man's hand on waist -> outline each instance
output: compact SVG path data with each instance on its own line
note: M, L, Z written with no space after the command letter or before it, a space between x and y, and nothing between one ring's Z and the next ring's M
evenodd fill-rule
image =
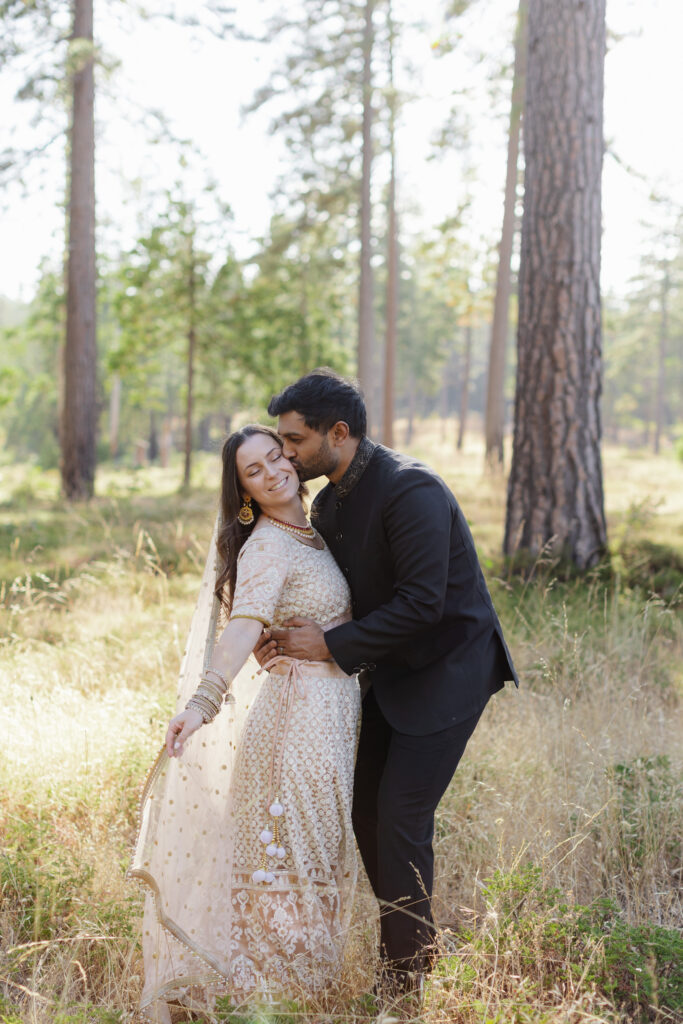
M281 628L271 627L269 631L276 644L276 649L274 653L301 660L320 661L333 660L324 638L324 633L320 625L313 620L297 616L286 621Z

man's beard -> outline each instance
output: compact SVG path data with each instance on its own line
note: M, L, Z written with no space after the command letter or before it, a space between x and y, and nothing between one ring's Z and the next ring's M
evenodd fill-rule
M316 454L309 459L305 464L297 459L294 464L301 482L304 482L322 476L328 475L335 470L338 463L338 459L330 447L327 437L324 437L320 446Z

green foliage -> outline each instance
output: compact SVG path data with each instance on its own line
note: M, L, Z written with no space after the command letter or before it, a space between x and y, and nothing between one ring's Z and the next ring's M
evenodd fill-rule
M658 510L651 498L647 497L630 505L612 540L611 571L619 576L628 587L637 587L648 593L652 593L676 604L683 592L683 553L677 548L667 543L642 536L642 531L654 521Z
M47 824L41 821L24 821L11 818L5 822L0 857L0 888L4 901L13 908L13 929L15 944L45 941L59 933L75 910L83 893L87 893L92 873L89 867L78 863L72 853L60 847Z
M58 407L59 353L63 335L65 310L62 276L46 268L40 279L36 296L22 321L13 327L4 329L0 351L0 429L4 430L6 445L23 458L33 453L43 469L57 466L59 456L58 433Z
M572 903L560 889L544 884L541 869L530 864L512 872L498 872L485 883L483 893L489 910L481 928L469 934L474 954L504 956L511 973L520 972L532 988L539 990L561 989L581 979L593 985L633 1021L654 1020L658 1010L683 1013L683 937L678 931L653 925L631 925L622 918L616 905L603 898L587 906ZM459 972L458 984L468 984L467 972ZM475 980L469 971L469 985Z
M0 1024L24 1024L20 1016L20 1011L18 1006L14 1005L4 996L0 993Z
M632 282L632 289L627 300L619 305L606 303L604 315L605 374L604 381L604 418L609 436L632 443L651 443L660 399L658 379L661 365L662 387L660 415L665 437L674 435L675 425L681 419L681 383L683 375L683 248L679 223L664 223L662 229L653 236L649 247L642 256L640 271Z
M675 871L679 851L674 830L669 826L683 804L683 779L675 773L668 757L656 755L647 757L641 756L631 761L615 764L608 773L616 795L616 803L611 812L616 828L612 831L613 847L610 852L612 861L627 863L630 874L642 872L647 861L656 856L663 841L666 846L662 852L671 864L671 870Z
M57 1012L54 1018L54 1024L121 1024L123 1017L123 1011L108 1009L92 1005L94 1006L77 1007Z

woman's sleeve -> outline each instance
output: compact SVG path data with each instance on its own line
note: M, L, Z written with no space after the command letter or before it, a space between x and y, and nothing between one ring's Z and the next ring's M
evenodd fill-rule
M274 613L290 570L289 546L285 536L279 537L274 530L268 529L249 539L243 548L238 559L236 583L230 619L241 618L255 619L267 626L271 625Z

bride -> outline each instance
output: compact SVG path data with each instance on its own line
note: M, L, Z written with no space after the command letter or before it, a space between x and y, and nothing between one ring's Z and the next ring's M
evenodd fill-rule
M220 995L236 1006L253 1001L267 1003L329 989L339 979L357 867L351 819L352 782L360 701L356 677L347 675L333 662L300 662L275 654L263 678L250 654L264 626L283 623L293 616L306 616L329 628L351 617L348 585L321 538L306 520L297 471L283 455L281 438L268 427L251 424L232 434L224 443L221 506L179 679L179 712L169 724L165 746L151 771L142 798L140 832L130 873L147 891L143 929L145 981L140 1007L155 1020L169 1022L169 1001L206 1012ZM219 617L230 616L217 642Z

